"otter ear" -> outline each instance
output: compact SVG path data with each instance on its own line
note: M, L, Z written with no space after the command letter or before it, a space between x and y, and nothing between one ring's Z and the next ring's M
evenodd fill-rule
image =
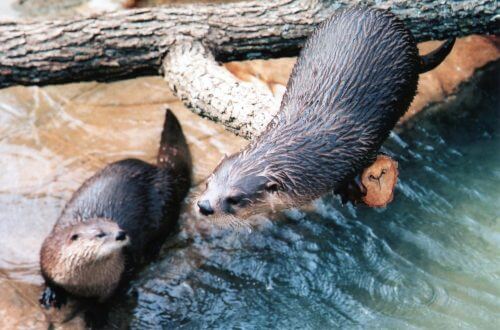
M248 195L252 195L260 191L266 190L266 186L269 181L267 177L256 175L250 175L244 177L240 179L236 185L238 188L239 192Z
M273 193L277 192L279 190L280 186L277 182L270 178L263 176L257 176L259 184L259 189L262 190L262 189L266 191L266 192Z
M268 192L273 193L278 191L279 189L279 184L273 181L268 181L265 185L265 190Z

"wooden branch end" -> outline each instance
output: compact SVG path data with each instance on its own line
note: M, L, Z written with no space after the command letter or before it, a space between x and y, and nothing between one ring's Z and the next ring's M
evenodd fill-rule
M362 201L367 205L371 207L384 207L393 200L394 192L399 172L398 171L398 163L387 155L379 155L374 163L363 171L361 181L366 190L366 195L362 197Z

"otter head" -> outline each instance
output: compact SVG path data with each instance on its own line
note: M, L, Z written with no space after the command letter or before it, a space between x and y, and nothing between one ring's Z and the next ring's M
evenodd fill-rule
M115 222L106 219L98 218L68 226L57 228L45 239L41 252L41 266L43 274L56 284L61 286L69 292L83 296L95 296L100 297L109 295L117 285L124 269L124 261L123 248L130 243L128 236Z
M227 225L232 226L244 225L249 223L244 220L252 216L281 208L283 199L280 182L265 174L266 170L260 170L260 166L254 163L247 161L241 161L241 154L237 154L223 160L217 167L212 174L206 181L206 188L198 197L195 202L197 210L201 215L209 218L219 225L223 226Z

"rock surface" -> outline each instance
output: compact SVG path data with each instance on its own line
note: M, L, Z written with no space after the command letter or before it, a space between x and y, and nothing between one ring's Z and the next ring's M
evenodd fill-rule
M185 130L194 160L194 180L195 186L208 175L224 155L233 153L248 143L218 126L191 113L174 97L160 77L150 77L108 84L86 83L44 87L16 87L0 91L0 196L2 207L0 214L0 287L2 294L0 301L0 329L46 329L51 316L47 316L37 303L41 281L38 268L38 251L44 237L48 232L65 202L84 179L109 162L128 157L135 157L154 162L165 106L172 108ZM403 120L407 120L430 104L439 102L453 95L463 81L471 77L476 69L500 57L498 37L470 36L457 41L455 48L443 65L421 76L418 95ZM295 59L286 58L277 60L229 63L225 66L243 80L263 84L271 88L276 97L281 98ZM188 249L177 252L185 257L178 270L203 258L203 254L193 256ZM82 318L77 318L64 326L70 328L83 328ZM420 45L422 53L434 49L440 43L431 42ZM187 231L210 231L200 225ZM167 259L158 263L168 263Z
M420 76L418 92L409 110L402 119L403 122L407 120L430 104L440 102L457 92L460 84L470 78L477 69L500 58L500 38L496 36L483 36L473 35L457 40L452 51L442 64L435 69ZM226 67L241 80L259 82L268 86L276 97L281 97L295 62L295 58L284 58L273 60L260 60L226 63ZM421 54L425 54L435 49L440 45L441 41L430 41L419 44L419 50Z

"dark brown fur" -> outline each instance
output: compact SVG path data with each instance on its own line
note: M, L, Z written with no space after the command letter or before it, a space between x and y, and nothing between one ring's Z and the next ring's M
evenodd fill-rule
M41 250L40 261L42 273L48 287L41 301L47 306L60 304L67 293L80 297L96 298L102 301L111 295L122 276L123 271L153 257L159 249L163 241L175 225L179 214L180 204L190 188L191 162L190 154L181 127L174 115L168 110L166 116L158 156L157 166L135 159L127 159L109 165L86 181L75 193L64 209L51 232L44 242ZM130 239L129 245L124 238L120 231L125 231Z
M438 64L448 53L453 43L448 43L442 50L424 58L419 57L416 44L411 34L401 21L388 11L366 8L351 8L336 14L318 27L307 41L292 72L280 110L260 136L253 141L242 151L222 161L207 182L207 188L198 201L201 212L216 217L242 218L267 210L301 205L343 186L374 160L382 144L399 119L408 108L416 93L419 72Z

